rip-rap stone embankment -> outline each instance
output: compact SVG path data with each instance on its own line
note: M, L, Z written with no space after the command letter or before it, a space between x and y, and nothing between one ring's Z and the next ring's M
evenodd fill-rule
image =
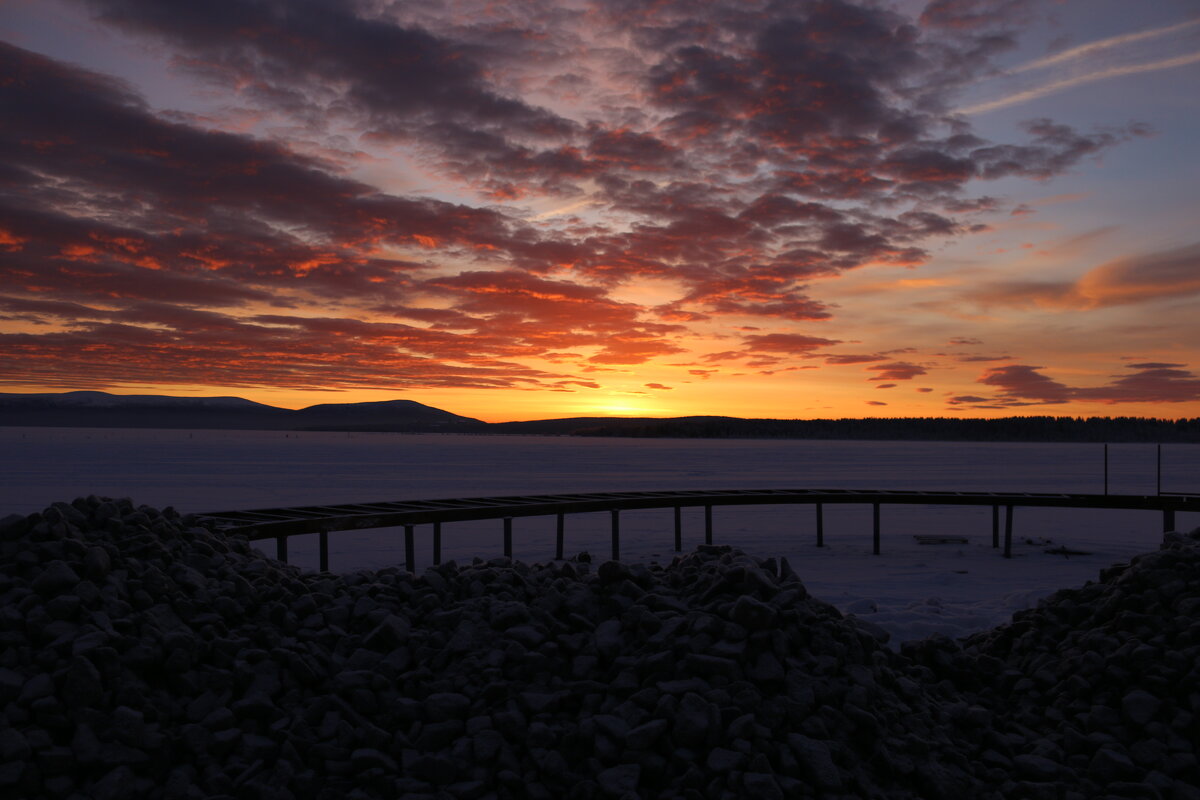
M1196 797L1196 655L1200 549L1190 539L1105 577L1071 601L1064 592L1004 628L963 641L930 640L897 654L883 645L886 634L811 597L785 560L756 559L728 548L704 547L661 568L577 559L538 566L495 560L443 565L416 577L396 568L342 575L306 574L253 552L246 542L190 525L173 512L93 497L0 522L0 792L21 797L306 798L726 798Z

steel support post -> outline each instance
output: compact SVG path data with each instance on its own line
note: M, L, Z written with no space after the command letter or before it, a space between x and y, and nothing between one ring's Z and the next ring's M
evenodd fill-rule
M614 508L611 512L611 542L612 558L614 561L619 560L620 550L620 511Z
M1012 542L1013 520L1013 506L1006 504L1005 511L1004 551L1004 558L1012 558Z
M414 525L404 525L405 567L408 572L415 574L415 558Z
M880 503L877 502L873 504L873 555L880 555Z

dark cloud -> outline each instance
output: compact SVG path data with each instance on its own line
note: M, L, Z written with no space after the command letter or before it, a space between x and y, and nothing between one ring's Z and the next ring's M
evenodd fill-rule
M998 388L1002 397L1028 399L1048 403L1065 403L1072 391L1069 387L1038 372L1039 367L1026 365L1010 365L990 369L979 379L980 383Z
M998 361L1011 360L1012 356L1008 355L993 356L973 355L961 355L956 358L959 362L966 363L972 363Z
M151 269L224 270L242 280L277 280L285 274L315 281L329 275L322 292L338 287L361 292L364 282L410 264L373 258L374 249L385 244L418 248L487 248L515 261L561 254L564 248L494 211L426 199L388 196L365 184L331 173L324 164L276 145L246 136L198 129L158 118L117 82L0 43L0 68L22 75L22 81L4 88L3 106L8 123L0 133L6 161L21 168L29 180L20 188L17 216L6 217L3 225L9 249L19 252L44 240L103 250L111 257ZM83 132L64 136L64 129Z
M1075 398L1082 400L1094 400L1109 404L1128 402L1160 403L1165 402L1188 402L1200 400L1200 375L1180 367L1184 365L1147 364L1129 366L1139 370L1133 374L1117 375L1108 385L1092 388L1080 388L1075 390Z
M981 178L992 179L1014 176L1044 179L1066 171L1087 156L1096 154L1131 137L1149 135L1151 131L1145 125L1132 125L1125 129L1100 131L1090 134L1081 134L1070 127L1042 118L1025 123L1024 127L1032 137L1031 143L1026 145L993 145L976 149L970 153Z
M164 5L153 0L85 0L101 20L128 31L155 37L189 54L183 64L191 71L223 86L240 85L253 100L299 114L352 113L374 132L402 136L414 135L426 122L447 120L478 127L502 127L535 136L560 134L573 127L559 116L498 92L487 80L484 66L458 43L371 13L366 4L325 0L290 3L259 2L255 0L213 0L202 5Z
M885 381L908 380L918 376L927 374L927 370L922 366L906 362L897 361L868 367L867 369L878 373L869 380L873 381Z
M651 134L620 128L613 130L594 125L587 149L587 154L593 169L615 168L651 172L662 172L679 170L682 166L682 155L677 149Z
M1034 4L1031 0L933 0L926 5L920 16L920 22L923 26L961 31L971 31L1005 26L1027 19Z
M886 356L878 354L834 354L834 355L824 355L824 362L828 365L850 365L864 363L868 363L885 360Z
M752 335L744 337L746 351L754 353L780 353L789 355L806 354L816 350L839 342L835 340L800 334L781 334Z
M1194 401L1200 399L1200 376L1175 364L1144 363L1129 366L1137 371L1130 374L1114 375L1109 383L1096 387L1070 387L1039 372L1040 367L1025 365L1013 365L990 369L979 379L980 383L999 388L999 401L1013 403L1030 402L1060 404L1073 400L1094 401L1109 404L1132 402L1161 403Z

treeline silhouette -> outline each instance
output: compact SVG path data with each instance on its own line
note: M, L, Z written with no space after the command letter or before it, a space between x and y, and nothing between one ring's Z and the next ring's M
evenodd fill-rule
M582 436L656 438L788 438L803 439L1085 442L1200 442L1200 418L1172 420L1137 417L1086 417L1021 416L996 419L961 419L937 417L791 420L720 417L689 417L665 419L612 420L580 419L572 426L562 419L553 433ZM526 429L512 432L533 433L538 431ZM521 423L532 428L538 423Z

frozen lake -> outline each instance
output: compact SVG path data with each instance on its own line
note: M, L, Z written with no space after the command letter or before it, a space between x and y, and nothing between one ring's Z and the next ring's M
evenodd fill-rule
M152 506L173 505L182 512L424 498L601 491L745 488L842 488L976 491L1103 492L1103 444L621 439L420 434L28 428L0 428L0 446L8 455L0 466L0 514L27 513L82 495L126 496ZM1155 512L1016 508L1013 559L1005 561L991 546L991 508L884 506L881 556L872 556L870 506L825 506L825 548L815 548L815 519L810 506L714 507L714 543L734 545L758 556L786 556L814 595L873 620L905 639L937 630L953 634L991 626L1057 588L1081 584L1109 564L1158 547L1162 516ZM377 568L403 560L398 530L380 530L331 534L331 568L338 571ZM622 558L664 561L672 557L672 511L666 509L622 513ZM1109 445L1109 492L1153 495L1157 489L1155 445ZM501 554L501 524L498 520L443 525L443 559L465 560ZM1162 447L1162 490L1200 492L1200 445L1169 444ZM530 561L550 559L554 552L554 517L516 519L513 556ZM589 551L600 559L608 552L608 514L569 515L565 552ZM289 544L291 560L303 568L316 567L315 537L295 537ZM684 549L703 541L702 509L684 509ZM949 533L968 536L968 545L917 545L914 534ZM1046 540L1092 554L1068 558L1045 554ZM417 564L429 564L429 531L418 527ZM1185 531L1200 525L1200 514L1180 514L1176 526Z

